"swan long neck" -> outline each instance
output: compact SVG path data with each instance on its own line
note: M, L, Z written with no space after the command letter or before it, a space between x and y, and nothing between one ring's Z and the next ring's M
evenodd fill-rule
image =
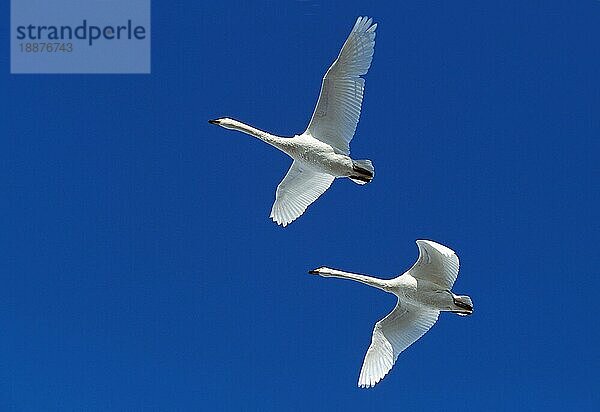
M327 277L332 277L352 280L377 288L388 292L389 286L389 280L381 279L365 275L342 271L340 270L328 268L321 268L317 270L317 271L320 276Z
M255 137L285 152L289 146L288 138L280 137L261 130L239 121L231 119L228 124L223 126L229 129L236 130Z

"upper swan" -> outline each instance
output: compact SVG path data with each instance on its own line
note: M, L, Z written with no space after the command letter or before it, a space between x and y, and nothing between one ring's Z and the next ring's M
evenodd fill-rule
M275 201L270 216L275 222L285 227L304 213L307 207L329 188L335 177L347 177L359 184L365 184L373 180L374 170L371 160L354 160L349 157L349 144L354 135L360 114L364 90L364 79L360 77L368 72L373 56L377 23L373 25L372 18L359 17L343 46L338 57L327 71L323 79L318 102L306 131L291 138L276 136L225 116L208 122L228 129L240 131L258 138L281 150L293 158L293 162L286 175L277 188Z

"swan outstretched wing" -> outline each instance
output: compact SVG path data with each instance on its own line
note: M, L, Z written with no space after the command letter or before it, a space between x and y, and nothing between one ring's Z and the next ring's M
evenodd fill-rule
M373 387L391 370L399 354L420 338L434 325L438 318L440 311L408 307L402 307L399 301L394 310L381 320L376 323L373 331L372 340L364 359L358 382L358 387Z
M366 74L371 64L373 56L377 23L372 25L372 18L359 17L341 50L339 55L324 76L318 102L306 132L315 138L329 144L340 153L349 155L349 143L353 137L359 119L364 89L364 79L358 76Z
M416 242L419 249L419 257L416 263L411 267L407 273L418 279L422 279L431 281L449 290L451 289L457 277L459 270L459 259L455 252L447 247L432 241L424 240L417 240Z
M312 203L329 188L334 179L332 175L316 172L304 167L299 162L294 161L283 180L277 187L275 203L272 208L270 217L277 223L285 227L287 225L303 214L307 207Z

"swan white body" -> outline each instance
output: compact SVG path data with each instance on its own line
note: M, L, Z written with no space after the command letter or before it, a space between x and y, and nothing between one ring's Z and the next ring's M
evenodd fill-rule
M359 387L373 387L390 371L399 354L426 333L437 321L440 311L449 311L465 316L473 313L473 304L469 296L457 296L450 291L459 272L459 260L454 251L440 244L425 240L416 240L420 253L417 262L404 274L393 279L383 279L322 267L308 272L325 277L335 277L358 281L396 295L398 299L396 307L385 317L375 324L370 345L365 356L358 382Z
M230 118L222 118L208 121L225 128L240 131L258 138L286 153L293 159L293 163L277 189L275 202L272 208L270 217L277 223L284 227L302 215L308 206L327 190L336 177L348 177L357 183L364 184L370 182L375 174L370 160L353 160L349 155L349 144L354 135L360 114L364 89L364 79L360 77L368 72L373 56L376 24L372 24L372 19L365 17L359 17L337 58L324 76L318 102L308 127L304 133L288 138L273 135Z

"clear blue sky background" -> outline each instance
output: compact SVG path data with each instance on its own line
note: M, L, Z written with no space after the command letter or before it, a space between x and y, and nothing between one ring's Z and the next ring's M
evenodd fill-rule
M322 3L313 0L290 2L152 2L152 75L9 75L8 2L0 2L2 49L0 56L0 241L2 245L0 309L0 409L17 411L150 409L173 410L414 410L599 409L598 303L599 273L600 1L427 1ZM374 159L376 179L364 188L341 179L297 221L283 230L268 219L276 187L291 162L285 155L247 136L208 125L208 118L230 115L277 134L290 135L304 131L312 112L324 72L336 56L357 16L367 14L379 23L373 64L366 78L364 109L352 147L354 157ZM322 264L391 278L407 269L417 258L416 238L434 239L458 251L462 266L454 291L473 296L476 313L468 319L445 313L428 334L401 355L394 369L374 390L361 390L355 386L374 323L394 307L394 297L356 283L308 276L307 270Z

